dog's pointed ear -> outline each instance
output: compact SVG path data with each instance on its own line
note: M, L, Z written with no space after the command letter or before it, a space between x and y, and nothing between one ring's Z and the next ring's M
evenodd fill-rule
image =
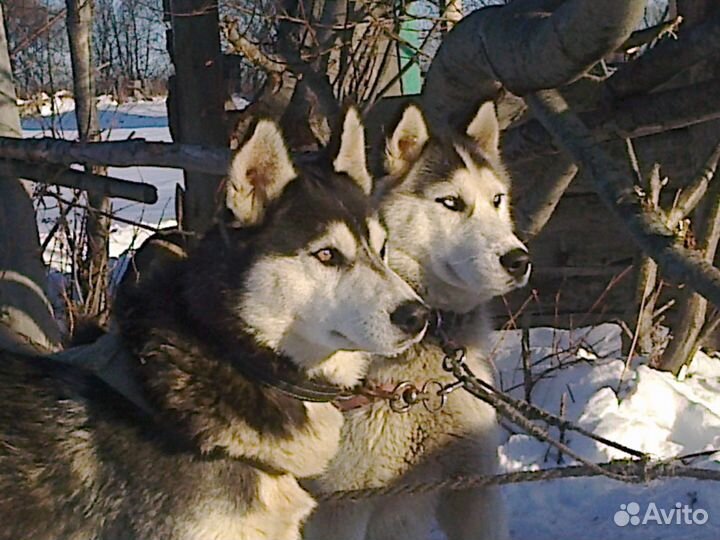
M398 176L404 174L421 153L429 138L427 126L420 109L415 105L411 104L405 108L401 118L390 137L386 142L385 157L385 169L391 176Z
M482 151L490 155L495 156L499 155L499 141L500 131L493 101L489 101L482 104L467 128L466 134L474 140Z
M240 223L246 225L252 225L262 220L267 204L278 196L286 185L297 176L281 134L275 123L262 119L256 126L252 135L241 147L233 157L227 180L226 205Z
M344 173L351 177L362 189L368 196L372 190L372 179L367 169L364 126L361 121L359 113L355 107L349 107L346 111L342 125L339 148L333 163L334 169L339 173Z

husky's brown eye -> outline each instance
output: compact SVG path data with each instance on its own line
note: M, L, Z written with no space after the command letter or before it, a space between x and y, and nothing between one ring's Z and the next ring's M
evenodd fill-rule
M323 264L329 266L336 266L340 265L343 261L343 256L337 249L329 247L325 247L311 254Z
M501 205L505 197L505 194L499 193L494 196L493 201L493 206L496 208L500 208Z
M441 204L447 208L453 211L458 212L465 211L466 205L463 199L459 197L455 196L449 196L447 197L436 198L435 201Z

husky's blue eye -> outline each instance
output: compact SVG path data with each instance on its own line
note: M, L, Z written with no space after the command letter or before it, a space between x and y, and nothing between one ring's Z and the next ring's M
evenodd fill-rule
M323 264L327 266L339 266L344 260L344 256L336 249L331 247L327 247L316 251L312 253L315 258Z
M498 209L501 205L505 197L505 194L499 193L501 194L496 194L493 199L493 206Z
M462 198L455 196L444 197L436 198L435 201L441 204L450 210L458 212L464 211L466 207L466 204Z

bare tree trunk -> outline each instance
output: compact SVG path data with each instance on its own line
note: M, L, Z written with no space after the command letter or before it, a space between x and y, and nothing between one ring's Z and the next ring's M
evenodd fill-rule
M100 132L95 99L95 86L94 67L92 61L92 28L93 16L91 0L66 0L67 10L67 28L70 47L74 84L75 112L80 140L84 142L100 140ZM108 244L110 221L107 215L110 209L110 202L102 192L91 189L87 191L88 207L86 222L87 252L82 262L81 287L85 295L84 302L84 313L97 316L106 308L106 301L108 258ZM104 174L105 170L97 167L85 167L92 174Z
M173 45L171 55L175 68L172 104L174 108L174 135L179 142L219 147L227 147L227 134L224 123L224 88L222 72L219 30L218 7L216 0L170 0ZM185 230L203 231L211 225L216 206L216 200L222 177L201 173L185 171L185 206L183 210L184 221L182 225Z
M706 299L700 295L687 288L679 299L679 307L672 332L673 336L660 361L658 368L678 374L682 366L691 362L695 354L702 344L699 340L705 324L708 304ZM711 184L696 214L695 225L695 232L697 243L697 248L703 252L706 261L713 263L720 238L720 182L716 179Z
M578 168L573 162L564 156L560 156L539 174L531 190L527 190L521 198L516 199L514 210L517 229L522 239L527 242L539 234L549 220L571 181L575 178Z
M52 311L45 292L46 276L41 257L37 227L31 200L22 183L14 178L0 177L0 346L4 347L29 345L33 348L42 351L59 349L60 339L59 330L52 316ZM0 23L0 136L21 137L21 133L4 25ZM0 2L0 22L4 21Z
M672 338L659 361L658 368L678 374L684 365L688 365L702 344L700 339L707 321L708 304L705 298L686 287L677 297L677 309L673 316L671 328ZM720 235L720 188L716 178L711 184L694 213L691 220L697 248L703 253L705 260L712 264L714 260ZM706 125L700 125L689 128L688 137L692 143L688 149L698 166L699 171L697 176L701 177L709 169L716 172L718 152L717 147L707 162L701 165L706 156L702 155L714 131ZM677 13L682 15L686 29L717 21L717 17L711 18L713 12L717 13L717 2L710 0L677 0ZM713 61L699 63L685 73L685 78L690 82L701 82L718 73Z

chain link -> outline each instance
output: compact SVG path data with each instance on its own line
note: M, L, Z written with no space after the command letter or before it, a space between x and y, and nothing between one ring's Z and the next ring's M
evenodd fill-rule
M454 375L455 381L445 384L436 379L430 379L423 384L422 388L418 388L415 384L409 381L403 381L396 385L392 392L387 397L390 407L394 412L403 413L407 412L416 405L421 403L428 412L434 413L439 411L445 406L448 396L456 390L465 386L467 382L457 375L463 373L459 367L465 364L466 348L456 346L450 341L444 330L441 312L435 312L434 331L440 342L440 347L444 354L442 366L445 371Z
M438 327L437 332L444 355L442 365L445 371L453 374L456 380L450 383L444 384L436 379L427 380L419 390L414 383L407 381L400 382L394 389L388 399L389 405L394 412L403 413L407 412L414 406L421 403L428 412L434 413L439 411L445 406L448 396L457 389L464 387L467 383L463 376L462 369L465 364L466 354L466 348L455 346Z

